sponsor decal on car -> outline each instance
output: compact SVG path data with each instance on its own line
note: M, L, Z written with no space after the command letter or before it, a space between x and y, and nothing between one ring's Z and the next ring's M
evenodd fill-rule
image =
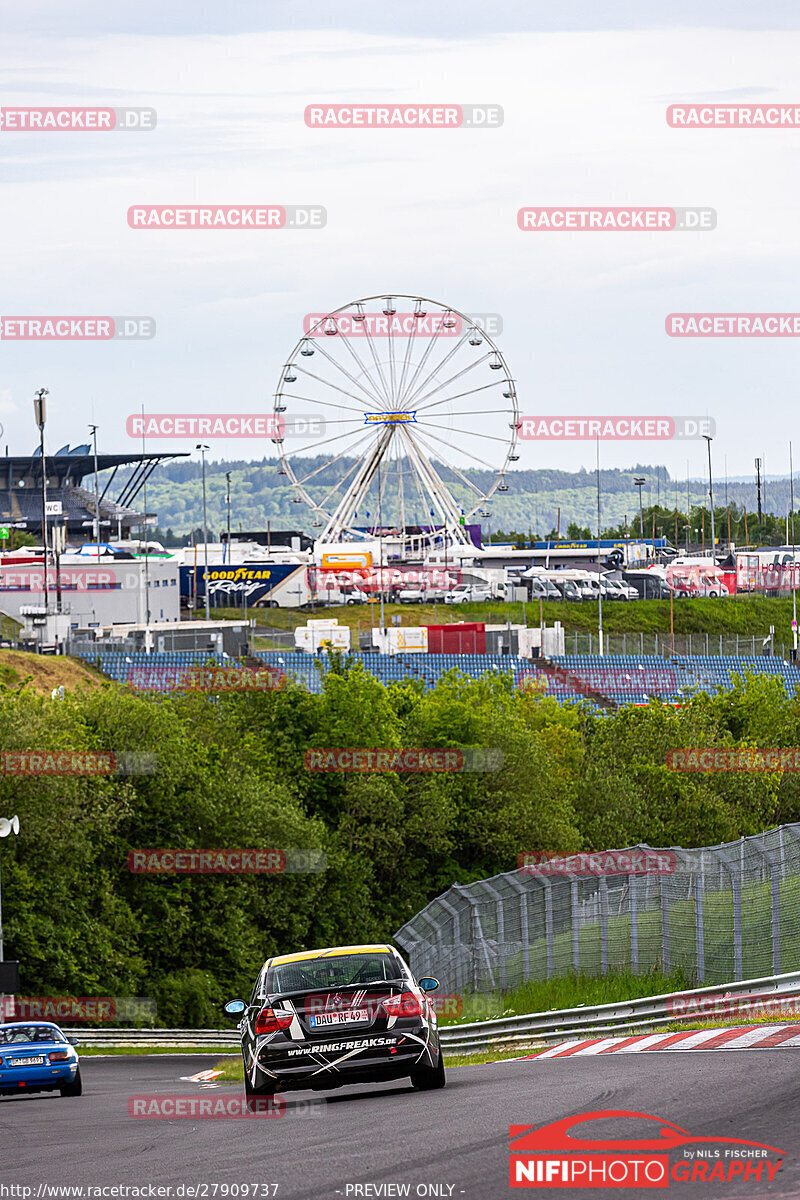
M370 1049L374 1047L395 1045L400 1040L396 1037L381 1037L377 1036L358 1039L350 1039L338 1042L313 1044L303 1048L291 1048L286 1052L291 1056L337 1052L345 1048L349 1050L360 1049Z

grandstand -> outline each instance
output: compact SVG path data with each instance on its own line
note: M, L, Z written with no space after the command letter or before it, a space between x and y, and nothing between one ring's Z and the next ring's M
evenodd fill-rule
M132 506L155 468L162 462L187 455L183 452L155 453L98 454L96 461L90 443L72 447L68 444L45 456L47 497L50 502L61 502L62 513L57 522L65 525L68 538L84 541L94 525L95 492L82 486L82 480L94 474L96 464L98 474L112 473L100 482L100 520L107 536L130 537L132 529L142 525L148 515ZM24 527L38 537L42 529L42 459L38 449L29 456L7 456L0 458L0 523ZM121 467L124 478L115 499L108 494Z
M674 657L666 659L654 656L560 656L537 666L537 660L501 655L400 654L395 656L367 653L348 656L385 684L405 679L421 681L426 688L434 687L441 676L454 669L474 680L485 674L512 674L514 688L553 698L561 704L579 701L611 709L626 704L647 704L653 697L675 705L697 693L731 689L735 676L749 672L781 678L788 696L793 696L800 685L800 668L775 657ZM168 692L176 687L182 673L205 662L232 664L232 659L200 650L145 654L100 653L89 648L80 650L79 657L93 661L111 679L145 691ZM311 656L303 652L257 651L252 656L294 678L313 693L321 690L320 669L327 670L327 656Z

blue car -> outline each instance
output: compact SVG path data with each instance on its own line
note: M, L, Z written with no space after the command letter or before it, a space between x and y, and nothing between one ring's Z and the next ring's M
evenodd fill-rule
M4 1095L43 1091L60 1091L61 1096L79 1096L83 1093L78 1054L72 1043L54 1023L38 1022L17 1022L0 1025L0 1095Z

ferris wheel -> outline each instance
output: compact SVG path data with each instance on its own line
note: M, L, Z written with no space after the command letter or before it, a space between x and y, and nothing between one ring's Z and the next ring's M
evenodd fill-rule
M517 461L519 414L515 384L504 358L492 338L467 315L439 303L416 296L386 295L356 300L332 312L307 316L304 331L281 371L274 402L278 470L294 488L293 502L309 506L321 542L340 542L387 534L406 540L436 542L445 528L447 540L470 545L468 525L490 515L487 506L494 493L508 491L505 475L510 463Z

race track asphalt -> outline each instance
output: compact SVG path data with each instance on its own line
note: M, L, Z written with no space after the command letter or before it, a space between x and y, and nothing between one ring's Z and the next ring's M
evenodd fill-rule
M57 1195L43 1185L170 1185L173 1200L193 1194L179 1185L207 1185L194 1193L200 1200L237 1200L236 1184L250 1184L250 1199L277 1195L278 1200L318 1200L397 1196L405 1193L379 1185L410 1185L407 1195L493 1200L513 1195L508 1182L508 1125L539 1125L581 1112L621 1109L656 1115L693 1133L749 1139L779 1147L787 1156L774 1182L670 1183L671 1190L696 1200L712 1197L800 1197L800 1051L765 1051L657 1053L498 1063L449 1069L446 1090L420 1094L404 1083L354 1086L328 1093L290 1092L284 1117L265 1119L134 1119L128 1115L128 1098L134 1095L238 1096L239 1086L204 1090L180 1078L212 1065L210 1057L148 1056L83 1059L84 1096L73 1099L47 1095L0 1098L0 1186L0 1196L44 1200ZM556 1194L588 1199L622 1193L562 1187ZM623 1196L654 1196L653 1189L624 1189ZM32 1192L8 1191L8 1185L30 1185Z

